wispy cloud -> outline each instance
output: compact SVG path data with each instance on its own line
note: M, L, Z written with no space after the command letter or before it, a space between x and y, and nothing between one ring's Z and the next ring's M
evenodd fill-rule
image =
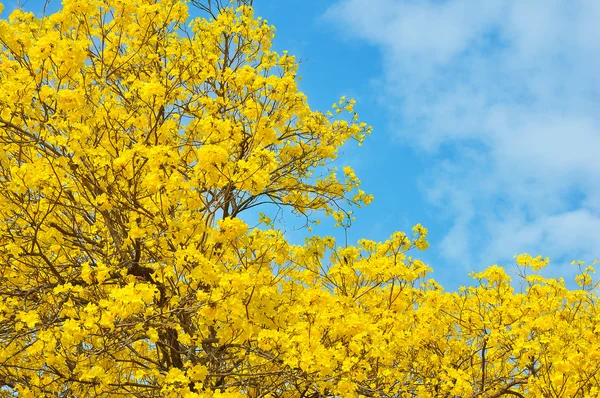
M401 139L429 156L431 163L420 184L429 203L450 222L447 233L439 245L447 260L462 260L467 268L511 259L513 254L525 251L561 259L600 257L600 64L600 3L596 0L435 0L417 2L400 0L341 0L328 9L324 17L335 24L343 36L368 42L380 49L384 65L383 96L389 107L390 122Z

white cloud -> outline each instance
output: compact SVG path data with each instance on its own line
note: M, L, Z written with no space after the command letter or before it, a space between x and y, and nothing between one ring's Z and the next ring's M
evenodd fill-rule
M488 227L493 229L502 239L493 239L482 251L481 255L485 258L507 258L507 251L516 253L521 252L528 252L534 254L542 254L546 256L568 262L575 260L588 260L598 256L597 246L598 242L598 231L600 227L600 217L584 209L564 212L556 215L541 216L529 222L517 217L508 217L502 220L489 220Z
M366 41L380 48L383 58L385 74L382 78L388 90L382 94L389 105L390 117L398 135L417 149L428 153L434 163L421 184L427 199L452 220L449 230L439 245L447 260L463 258L466 250L474 262L484 265L509 259L516 253L536 250L545 255L559 257L585 255L600 257L600 77L600 2L596 0L433 0L427 1L391 0L340 0L326 11L325 17L336 24L345 37Z

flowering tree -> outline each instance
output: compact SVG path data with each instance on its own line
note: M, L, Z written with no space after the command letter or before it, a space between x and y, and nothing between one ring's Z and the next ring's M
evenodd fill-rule
M61 11L40 19L18 9L0 23L0 244L0 395L17 396L327 397L342 396L402 397L407 396L597 396L600 352L597 305L591 267L582 269L578 279L581 289L568 291L562 281L526 275L526 269L543 267L545 260L524 255L517 258L526 287L516 294L506 273L498 266L473 275L478 285L450 294L426 276L430 268L406 252L427 249L427 229L417 224L411 236L398 232L382 243L361 239L356 247L337 247L332 237L310 237L304 245L291 245L265 214L253 229L240 218L251 208L285 207L313 222L318 211L344 224L350 207L370 203L351 167L339 171L331 165L348 139L361 142L371 129L358 121L353 101L342 98L328 113L311 110L304 95L297 88L297 63L292 56L270 50L274 29L254 14L249 1L195 3L213 14L210 19L189 19L187 5L179 0L65 0Z

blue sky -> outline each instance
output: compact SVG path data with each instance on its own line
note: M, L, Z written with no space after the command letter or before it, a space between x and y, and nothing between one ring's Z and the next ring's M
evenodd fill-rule
M552 262L544 274L572 279L576 270L570 261L600 259L600 39L600 0L382 0L255 0L256 13L269 20L277 29L274 47L301 58L301 86L314 109L326 110L343 95L355 98L360 118L373 126L373 132L362 147L348 145L339 165L353 165L366 191L375 195L372 205L355 213L357 219L348 232L349 244L360 238L383 240L396 230L408 231L418 222L429 229L431 248L418 254L434 269L433 277L450 291L470 282L467 273L497 264L512 268L515 254L526 252L550 257ZM344 236L326 223L314 233ZM41 9L42 2L29 0L24 7L29 10ZM292 240L301 241L304 231L288 232ZM5 0L5 16L12 4Z
M571 279L576 270L570 261L600 258L600 74L600 2L593 0L437 0L433 1L381 0L295 1L255 0L257 13L269 19L277 28L275 46L308 60L301 65L302 87L314 107L325 108L342 93L357 98L360 117L374 126L374 131L361 148L347 149L345 160L355 168L366 191L374 194L375 200L369 208L357 212L357 219L348 234L351 241L359 238L384 239L395 230L406 230L419 221L430 230L431 248L421 256L434 268L433 276L449 290L468 282L467 273L497 264L512 268L514 255L523 252L550 257L552 262L544 274Z

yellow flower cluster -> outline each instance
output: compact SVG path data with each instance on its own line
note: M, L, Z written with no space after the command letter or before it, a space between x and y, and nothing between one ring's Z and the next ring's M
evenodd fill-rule
M356 246L338 247L332 237L310 236L303 245L291 245L267 211L286 208L314 223L313 213L321 212L346 228L353 215L348 206L368 205L373 197L359 189L360 182L351 167L333 168L341 147L352 139L360 144L371 128L357 119L354 100L343 98L328 112L313 111L298 86L296 59L270 50L275 29L240 1L208 0L192 1L214 15L189 21L188 2L180 0L64 0L61 11L41 18L18 9L0 23L0 362L0 396L269 397L467 397L534 396L594 397L599 396L600 330L594 269L578 262L577 289L568 289L562 279L544 279L537 273L549 260L518 255L521 291L500 266L473 274L474 284L451 293L429 278L430 267L410 253L428 248L427 229L417 224L409 235L398 231L381 243L362 238ZM251 227L244 216L257 206L261 209L258 227Z

